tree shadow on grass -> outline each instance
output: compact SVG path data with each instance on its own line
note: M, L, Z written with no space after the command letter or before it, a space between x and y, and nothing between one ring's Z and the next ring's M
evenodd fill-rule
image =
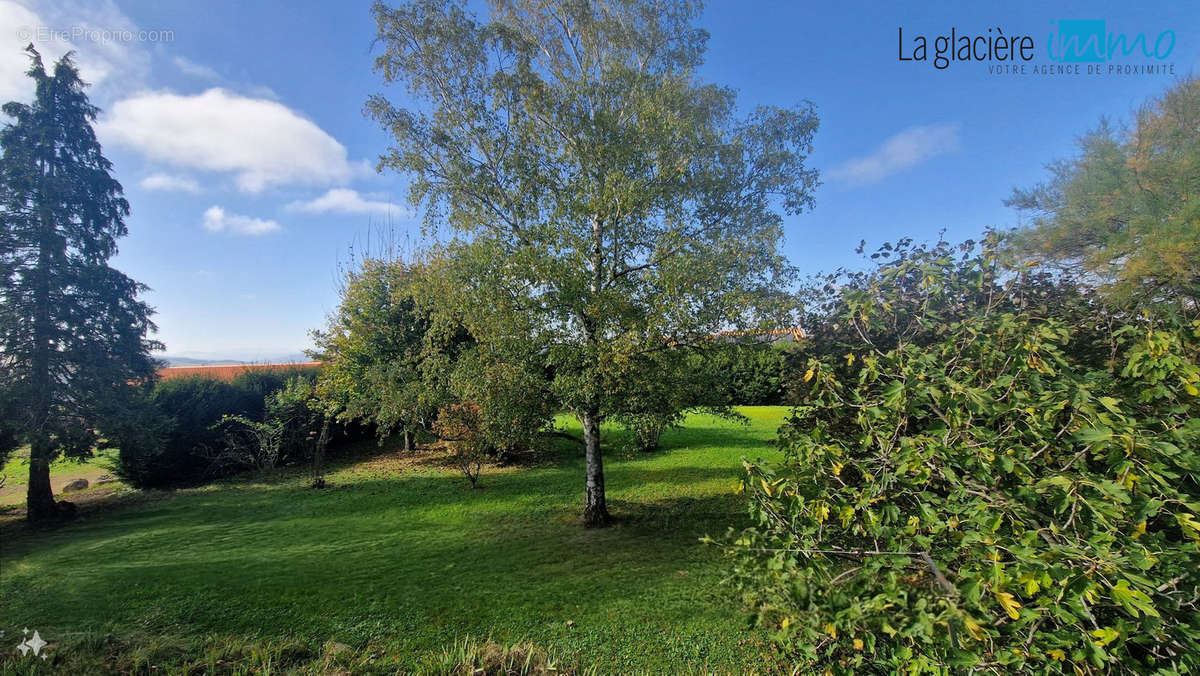
M394 512L397 518L424 518L422 515L453 505L470 511L472 504L507 501L557 521L577 523L582 506L582 459L574 442L559 439L558 454L536 465L485 470L479 490L468 489L467 481L458 475L446 451L402 451L395 440L361 442L345 447L331 463L329 487L319 491L307 487L309 470L305 467L283 468L270 476L243 475L222 480L213 486L167 492L154 490L99 496L80 505L80 519L36 528L26 526L23 518L0 518L0 538L9 543L0 556L10 557L34 551L39 547L35 541L49 532L65 531L67 534L105 528L104 521L136 523L157 514L173 514L184 521L207 525L236 523L249 514L257 519L303 519L322 514L326 518L370 517L382 511ZM651 453L621 453L607 434L609 505L617 518L631 527L646 529L686 528L689 524L708 526L730 510L712 513L697 508L704 500L693 495L676 495L674 503L663 493L687 493L686 487L728 478L731 491L742 470L736 466L736 458L761 456L771 448L763 438L747 434L746 428L692 421L689 427L664 434L663 447ZM730 464L659 467L663 461L685 460L690 452L728 451ZM657 486L638 499L627 499L631 487ZM500 506L484 511L493 516L505 512ZM278 507L282 500L293 506L281 513ZM702 501L685 509L678 506L692 500ZM359 476L337 476L341 472L359 472Z
M716 554L698 543L688 523L719 522L730 506L728 496L613 502L614 510L624 517L613 529L589 530L547 514L561 512L560 502L539 513L516 503L489 515L488 501L467 500L458 514L439 517L438 506L409 501L396 506L396 491L380 482L366 482L352 505L336 499L320 505L319 516L310 515L311 500L303 500L290 511L245 499L244 490L228 489L216 503L199 496L176 495L167 514L152 509L106 524L81 524L69 538L36 539L20 556L38 555L39 565L17 577L28 581L36 571L43 575L33 587L14 600L13 616L81 630L109 623L135 622L154 631L286 633L323 640L350 631L385 631L411 634L415 644L433 647L448 634L487 634L499 626L519 637L553 633L565 619L598 622L605 616L670 624L670 618L711 611L699 600L718 593L686 576L689 571L713 582L717 578L706 558ZM410 479L410 491L427 497L456 492L445 476ZM528 489L534 480L520 477L502 490ZM676 607L659 609L664 593ZM432 509L435 514L416 518L411 512Z

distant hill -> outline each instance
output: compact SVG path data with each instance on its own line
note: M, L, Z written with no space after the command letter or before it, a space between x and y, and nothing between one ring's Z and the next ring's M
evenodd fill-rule
M244 361L215 359L204 359L163 355L158 358L164 361L171 367L180 366L204 366L227 365L242 365L248 363Z
M236 359L223 357L199 357L168 354L153 355L158 359L165 361L169 367L184 366L208 366L241 365L268 363L279 364L308 362L309 358L301 353L275 354Z

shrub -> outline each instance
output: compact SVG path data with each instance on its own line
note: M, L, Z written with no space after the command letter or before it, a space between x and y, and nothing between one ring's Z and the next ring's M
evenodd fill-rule
M240 413L255 419L261 419L265 412L267 399L271 394L281 391L297 380L303 381L311 385L318 379L322 371L320 366L301 366L297 365L265 369L248 369L236 375L231 382L232 386L244 394L247 408Z
M226 447L225 431L217 426L227 416L263 422L271 394L284 390L290 379L299 392L316 378L316 369L298 367L272 370L255 370L240 374L231 382L196 376L159 381L143 398L140 406L130 406L123 419L113 423L111 432L106 430L112 444L119 448L117 473L128 483L139 488L195 485L242 468L241 463L213 462ZM364 431L351 427L340 427L335 435L338 440L362 437ZM291 460L286 455L279 460Z
M662 433L668 429L679 426L683 419L684 415L682 411L672 411L668 412L621 415L617 419L620 424L632 433L630 440L633 450L641 452L650 452L658 449Z
M719 351L712 355L705 367L713 370L729 405L780 405L786 402L786 382L788 370L788 350L771 344L741 344Z
M606 385L612 420L630 432L627 443L631 451L646 452L657 450L662 432L681 426L687 410L700 410L731 419L741 418L728 405L734 402L728 393L730 368L712 357L731 354L739 347L722 345L714 349L708 345L704 351L654 351L627 360Z
M746 487L757 525L736 535L737 579L760 621L777 630L780 643L807 670L1003 671L1172 673L1200 669L1200 572L1198 568L1200 436L1200 326L1124 317L1105 338L1114 348L1106 365L1095 366L1094 328L1050 317L1025 292L1040 285L1011 273L1002 285L988 247L963 259L947 258L941 250L907 252L840 293L829 323L858 328L859 347L838 356L817 348L802 378L808 399L780 431L785 460L781 464L747 463Z
M472 403L455 403L442 408L434 427L435 434L450 444L454 452L453 456L454 464L468 480L472 488L476 488L488 447L481 408Z
M124 480L137 487L162 487L198 484L211 476L209 458L220 443L220 433L212 427L226 415L251 415L262 407L261 398L232 384L199 376L161 381L152 389L147 402L154 413L145 412L143 416L157 418L158 434L139 435L126 426L118 436L118 472Z
M211 471L217 474L248 469L269 471L282 464L310 459L317 442L317 436L325 424L311 381L301 376L295 376L280 389L266 395L262 420L257 420L244 415L226 415L214 426L222 432L221 444L209 457Z

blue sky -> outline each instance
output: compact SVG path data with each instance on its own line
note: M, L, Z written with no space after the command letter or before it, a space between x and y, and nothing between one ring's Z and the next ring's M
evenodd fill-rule
M380 91L403 103L403 91L383 88L372 67L370 2L97 1L92 3L0 0L0 99L29 98L20 49L31 40L50 58L74 48L95 102L103 108L99 136L134 209L115 265L154 289L148 295L170 354L262 360L300 351L336 303L336 267L368 231L390 221L397 233L419 236L418 220L405 203L404 177L374 174L373 165L389 138L360 112L367 95ZM1014 187L1037 183L1048 160L1071 155L1073 140L1105 115L1125 121L1133 109L1186 74L1200 71L1200 14L1192 3L1016 3L734 2L711 2L702 20L712 37L702 78L738 88L742 107L813 102L822 121L810 162L824 174L813 211L787 220L786 254L806 273L858 262L853 250L861 238L872 244L907 236L930 240L944 229L953 240L976 236L987 226L1012 227L1018 216L1001 203ZM1175 33L1175 47L1166 59L1118 57L1110 63L1172 65L1176 75L992 75L986 62L957 62L938 70L931 61L900 62L898 30L930 41L949 32L1033 37L1036 55L1026 68L1049 63L1046 42L1057 20L1102 19L1110 33Z

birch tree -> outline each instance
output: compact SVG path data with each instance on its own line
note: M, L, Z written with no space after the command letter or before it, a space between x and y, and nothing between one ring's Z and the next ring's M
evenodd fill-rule
M551 376L552 397L582 425L586 460L584 523L594 527L609 523L599 429L649 355L665 350L704 350L707 337L720 330L771 327L790 320L788 286L794 272L780 253L784 214L811 208L818 174L805 165L818 119L809 103L787 109L759 107L740 113L733 89L702 81L699 72L709 35L696 25L702 6L686 0L493 0L482 18L453 0L416 0L395 6L375 4L379 51L375 66L385 83L405 86L404 106L381 95L370 98L365 110L392 135L394 143L380 159L379 168L409 175L412 202L426 213L426 227L439 232L438 257L449 264L452 283L441 296L480 343L504 344L503 351L535 356Z

